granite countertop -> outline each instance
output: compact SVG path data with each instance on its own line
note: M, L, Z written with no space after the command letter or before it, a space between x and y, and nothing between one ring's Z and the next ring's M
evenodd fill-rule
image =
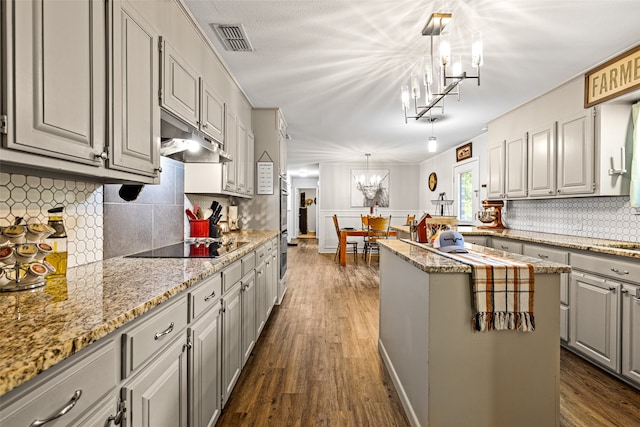
M459 226L458 231L464 236L485 236L505 238L525 242L556 246L571 249L575 249L633 258L640 258L640 244L632 242L585 237L565 235L510 229L498 230L486 229L470 226ZM391 226L390 228L409 234L409 226Z
M388 240L380 240L379 244L390 249L395 254L402 258L416 267L428 273L471 273L473 269L469 265L456 261L443 255L436 249L434 249L425 244L413 242L403 239L392 239ZM571 271L570 266L517 254L509 253L507 258L517 261L526 262L532 264L534 268L534 273L542 274L549 273L567 273ZM465 243L465 247L476 252L494 256L505 257L505 252L503 251L469 243Z
M46 286L30 291L0 293L0 321L2 332L0 336L0 396L145 313L166 300L213 274L277 235L278 231L243 231L232 234L236 240L250 243L219 259L199 258L174 259L130 258L119 257L68 269L66 278L50 280Z

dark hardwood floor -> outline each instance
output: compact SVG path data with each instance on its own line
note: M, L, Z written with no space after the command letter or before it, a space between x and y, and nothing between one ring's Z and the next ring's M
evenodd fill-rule
M378 326L378 265L375 257L370 266L359 260L358 265L353 265L353 256L348 254L348 267L341 267L333 261L333 254L318 255L317 241L313 239L300 239L297 246L289 248L288 290L282 305L275 308L216 426L409 426L397 394L380 359L377 348ZM564 349L561 355L561 427L640 426L640 393Z

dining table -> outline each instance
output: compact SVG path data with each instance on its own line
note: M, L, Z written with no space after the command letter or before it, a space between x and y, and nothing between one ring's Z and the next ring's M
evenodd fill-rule
M339 253L340 253L339 261L341 266L346 266L346 262L347 258L346 253L346 244L348 236L358 236L363 237L369 235L369 231L365 229L340 229L340 237L339 241L340 249ZM386 230L384 233L385 234L392 237L397 237L398 233L395 231L390 230L387 234Z

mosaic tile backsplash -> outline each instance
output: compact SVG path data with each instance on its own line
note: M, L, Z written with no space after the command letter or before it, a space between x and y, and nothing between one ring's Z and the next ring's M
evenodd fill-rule
M536 231L585 237L591 237L636 242L640 241L640 215L634 214L635 210L630 207L629 197L593 197L589 198L555 199L508 201L505 220L509 228L531 231Z
M0 226L12 225L16 217L23 217L27 223L46 223L48 219L47 209L61 205L65 207L63 216L68 236L68 267L86 264L103 259L103 186L95 183L31 176L19 174L0 173Z

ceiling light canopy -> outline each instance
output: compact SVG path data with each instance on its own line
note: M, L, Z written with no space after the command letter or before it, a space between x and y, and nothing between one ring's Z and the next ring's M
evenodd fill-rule
M480 68L483 64L483 51L482 36L480 32L473 32L471 42L471 65L477 69L477 76L472 76L463 71L460 55L452 55L450 39L448 33L444 32L446 25L452 20L452 13L432 13L421 34L429 37L429 53L424 58L418 72L412 73L410 77L410 84L401 87L402 101L406 124L409 117L417 120L423 117L434 108L439 108L444 114L444 98L448 95L457 95L460 99L459 84L466 79L476 79L479 87L480 83ZM425 98L425 104L420 106L421 86L424 86ZM412 97L415 116L407 116ZM439 44L434 44L434 37L438 37ZM447 75L448 67L451 74Z

